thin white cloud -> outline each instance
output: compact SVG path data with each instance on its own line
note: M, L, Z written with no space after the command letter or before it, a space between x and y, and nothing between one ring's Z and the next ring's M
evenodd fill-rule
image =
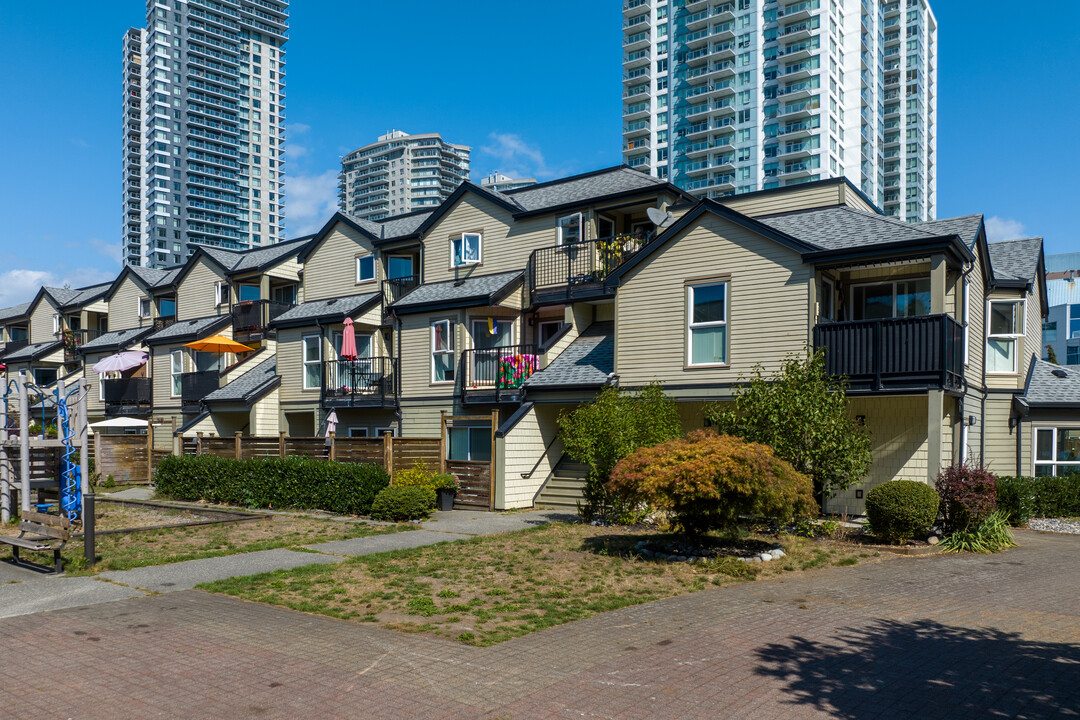
M337 195L338 175L336 171L331 170L318 175L299 174L293 175L286 175L285 186L288 232L287 237L297 237L314 232L321 228L337 209Z
M0 308L7 307L32 300L41 286L62 287L83 287L113 280L117 274L94 268L79 268L62 274L46 271L27 269L13 269L0 274Z
M517 134L492 132L489 136L490 143L479 147L480 153L496 160L492 169L515 178L532 177L543 180L565 174L558 169L549 167L540 148L527 142Z
M1028 237L1023 222L1014 219L991 216L985 223L988 240L991 242L1017 239Z
M293 123L289 123L286 127L286 135L299 135L308 133L311 129L311 126L304 123L295 122Z

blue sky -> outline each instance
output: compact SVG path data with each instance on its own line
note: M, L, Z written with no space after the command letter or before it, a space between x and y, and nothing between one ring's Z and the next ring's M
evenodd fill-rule
M338 157L393 128L414 132L440 131L449 141L471 145L474 180L493 170L547 179L620 163L621 17L619 0L551 0L538 4L500 1L383 3L298 0L292 3L287 82L287 224L289 237L316 229L334 210ZM41 283L81 285L112 278L119 269L121 203L120 184L121 35L128 27L144 23L145 4L139 0L63 1L56 3L0 2L0 290L0 307L27 300ZM939 213L941 217L978 212L986 214L992 239L1043 234L1048 253L1080 250L1074 219L1080 173L1080 145L1073 134L1080 116L1080 34L1080 5L1064 2L1026 12L998 0L978 3L939 0L934 9L939 23Z

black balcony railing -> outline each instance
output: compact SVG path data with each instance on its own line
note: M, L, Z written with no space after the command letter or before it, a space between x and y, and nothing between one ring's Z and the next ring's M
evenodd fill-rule
M826 370L832 375L848 377L851 392L902 391L934 389L959 390L963 387L964 330L961 324L948 315L930 315L918 317L856 321L819 324L814 328L814 345L826 351Z
M19 339L17 340L8 340L0 350L0 357L11 354L28 346L30 341L27 339Z
M384 306L391 304L408 292L419 285L419 276L415 274L403 277L384 280L382 286Z
M266 300L240 302L233 307L231 312L234 335L243 335L249 338L253 336L267 336L270 332L269 324L280 315L295 306L294 305Z
M78 350L85 344L101 336L103 333L97 330L64 330L61 335L63 341L64 347L65 362L72 362L78 359Z
M395 407L397 404L395 360L388 357L373 357L354 360L343 360L325 361L322 365L322 399L324 407Z
M154 332L162 330L170 326L176 322L176 314L166 315L157 317L153 321Z
M180 375L181 387L181 406L183 412L197 412L201 407L202 400L208 395L220 387L220 372L215 370L186 373Z
M518 402L521 397L521 386L538 368L539 357L536 345L514 345L489 348L476 348L463 351L461 363L462 392L463 402L482 403Z
M102 395L105 406L105 415L109 417L130 416L149 416L152 411L152 380L148 378L137 378L109 379L102 380Z
M633 257L646 243L648 237L643 234L634 234L596 239L537 249L533 251L528 262L527 275L532 305L565 302L572 299L584 299L614 294L614 289L606 287L605 281L609 274Z

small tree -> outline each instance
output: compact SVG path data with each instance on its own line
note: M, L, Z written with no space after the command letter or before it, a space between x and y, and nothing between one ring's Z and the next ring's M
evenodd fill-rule
M940 471L934 484L940 497L940 510L947 531L965 530L977 526L997 509L998 490L995 476L986 469L961 463L947 467Z
M616 463L638 448L649 446L680 436L681 426L676 403L664 393L660 385L652 384L637 393L626 392L610 386L604 387L595 401L580 405L571 411L562 413L558 419L559 432L567 453L573 459L590 467L579 512L586 521L601 517L617 520L629 514L633 507L623 499L608 492L605 486Z
M675 527L693 537L710 531L734 528L740 514L773 518L783 522L818 513L818 507L812 496L812 484L810 478L798 472L787 462L778 458L769 447L730 436L719 435L709 430L696 430L684 438L678 438L650 447L640 448L618 462L612 472L608 486L611 491L629 498L640 498L653 506L671 512Z
M811 477L819 500L829 497L859 481L868 473L871 463L871 442L867 430L849 417L846 381L827 375L824 351L815 351L803 358L792 356L785 360L781 369L774 377L766 378L760 366L756 367L750 382L737 389L734 404L705 406L705 415L721 433L733 435L772 447L777 456L789 462L796 470Z
M1056 356L1056 352L1053 346L1048 344L1046 345L1047 353L1047 362L1055 365L1059 364L1058 360Z

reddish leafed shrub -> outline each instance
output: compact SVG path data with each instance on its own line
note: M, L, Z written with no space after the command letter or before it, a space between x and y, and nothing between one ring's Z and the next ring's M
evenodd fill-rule
M677 528L693 536L712 530L734 527L740 514L774 518L782 522L818 513L811 479L795 470L789 463L778 458L768 446L704 430L697 430L684 437L636 450L618 462L607 485L610 491L647 502L655 508L669 511Z
M970 526L977 526L997 509L997 489L995 476L985 469L962 464L958 464L946 468L939 473L935 483L940 499L940 511L944 519L945 530L949 532L966 529Z

